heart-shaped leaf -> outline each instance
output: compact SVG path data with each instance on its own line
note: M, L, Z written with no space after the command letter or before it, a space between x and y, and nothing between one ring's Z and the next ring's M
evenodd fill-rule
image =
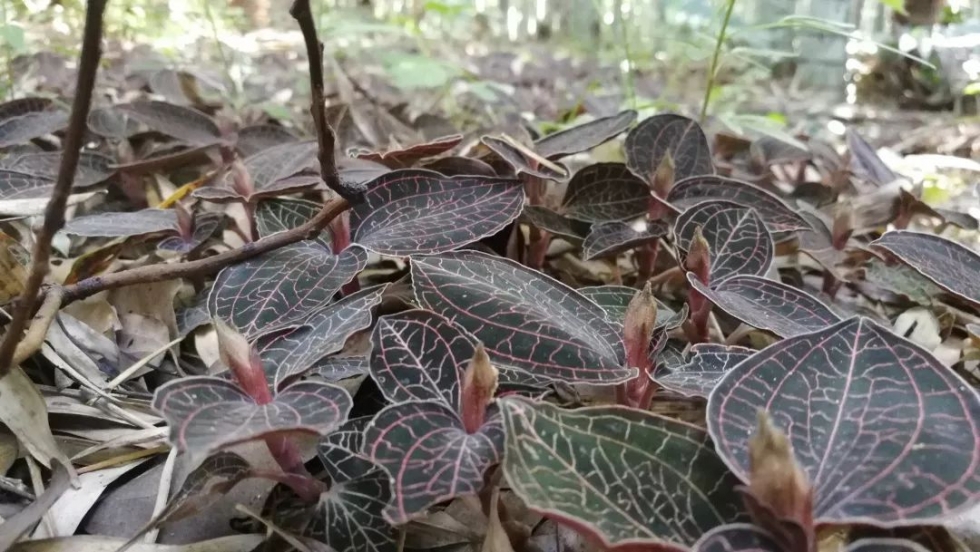
M482 136L481 142L501 159L513 168L516 174L525 174L532 177L548 180L562 180L568 177L568 170L559 164L549 162L530 148L519 144L513 140L489 136Z
M197 213L193 219L193 228L190 236L185 238L181 235L168 237L157 244L157 249L160 250L172 251L177 253L186 254L195 250L211 238L221 225L224 220L224 215L220 213Z
M732 202L755 210L771 232L800 230L809 228L808 224L802 216L794 211L774 195L754 185L734 179L717 176L694 176L677 182L665 200L677 208L684 209L703 202L721 200Z
M318 453L325 466L331 481L331 489L321 495L318 514L322 515L325 523L324 542L334 550L353 550L373 552L393 552L397 551L396 532L384 518L382 512L392 499L387 474L359 454L363 440L363 432L370 418L360 418L351 420L321 440L318 447Z
M746 481L749 473L748 444L758 409L766 410L776 426L786 433L800 466L808 475L814 494L813 517L816 524L870 523L889 526L933 523L980 501L980 438L977 426L980 415L980 397L975 390L926 351L866 318L854 317L814 333L789 338L764 349L733 368L711 393L708 404L708 427L720 455L738 476Z
M523 369L534 375L575 382L612 383L627 380L635 373L624 366L624 352L619 329L606 321L606 312L574 290L540 273L510 260L472 251L461 251L438 255L412 258L411 266L412 284L416 299L421 306L444 316L473 335L483 343L494 362Z
M320 211L321 205L310 201L288 198L275 198L260 201L255 214L257 229L260 237L264 237L298 227L307 222ZM325 229L320 234L316 241L329 250L331 246L331 237L329 231Z
M711 391L730 369L743 360L754 354L754 350L742 347L710 343L699 343L692 346L684 362L678 365L669 366L665 363L660 364L650 377L665 389L687 396L708 397Z
M441 137L424 143L384 152L357 152L356 158L377 162L391 168L406 168L423 159L440 155L456 147L462 140L463 136L459 134Z
M871 243L871 247L887 251L947 291L976 304L980 304L980 279L976 277L980 272L980 256L974 251L960 244L937 235L910 231L890 231Z
M352 405L351 397L343 388L324 383L310 381L296 383L278 392L269 404L259 405L234 382L214 377L186 377L168 383L158 388L153 401L153 408L165 418L170 428L170 441L180 450L192 456L204 456L223 447L277 433L295 431L325 434L344 421Z
M356 332L371 326L373 308L380 304L386 287L382 285L357 292L314 312L297 328L260 337L254 346L259 352L264 365L275 367L276 386L279 387L292 378L303 374L327 356L341 350L349 337Z
M692 425L626 407L590 407L567 411L551 404L510 397L500 400L505 425L506 447L502 468L510 487L534 510L547 514L598 540L605 550L623 546L659 546L658 550L684 550L716 526L742 519L739 497L733 489L737 482L714 452L706 432Z
M659 114L651 117L641 122L629 132L625 140L626 164L633 172L648 183L653 183L654 177L664 158L669 154L673 161L675 181L691 176L715 174L709 144L699 124L693 120L676 114Z
M86 237L126 237L141 236L160 233L176 233L178 229L176 212L171 209L146 209L135 212L108 212L76 218L66 223L63 231L68 234Z
M562 210L569 217L590 222L619 221L635 218L646 213L651 192L647 184L638 178L623 163L597 163L586 167L578 171L569 182L562 204Z
M455 497L476 494L482 489L486 469L500 460L504 437L499 415L491 415L477 433L467 433L458 414L441 401L402 402L385 408L376 415L365 431L363 453L386 471L390 477L393 499L384 512L385 518L394 525L400 525L423 513L431 506Z
M589 223L571 219L546 207L537 205L525 205L522 214L522 218L534 226L553 234L571 240L574 244L579 242L589 233Z
M500 231L520 214L524 199L523 185L517 180L480 177L446 177L434 172L418 169L402 169L385 174L369 184L363 201L355 206L351 213L352 236L355 243L383 255L402 256L446 251L471 243Z
M628 306L639 290L627 286L607 285L578 288L578 292L602 308L608 315L607 319L612 323L622 328ZM657 299L657 311L655 328L662 328L673 329L679 326L687 316L686 305L679 313Z
M356 276L366 263L367 256L364 250L356 246L348 248L338 255L332 255L316 242L302 241L225 268L218 274L208 300L208 309L212 316L225 319L250 339L305 320L315 311L328 304L339 289Z
M630 223L617 221L594 224L583 243L583 257L588 260L617 255L625 251L659 239L668 233L669 227L664 220L650 221L641 219Z
M616 137L630 127L637 117L637 112L633 110L625 110L615 115L604 117L551 134L539 139L535 143L534 150L539 154L550 159L558 159L565 156L590 150Z
M693 206L677 218L674 228L674 233L679 248L685 251L689 250L697 228L701 229L702 235L708 245L710 264L709 282L716 283L732 275L745 274L765 274L772 264L774 253L774 243L764 223L754 210L740 207L728 202L710 202Z
M283 127L274 125L254 125L240 129L237 134L236 148L240 152L242 156L247 158L269 148L280 145L297 141L297 137Z
M29 153L0 161L5 169L24 173L53 180L57 177L62 156L61 152L44 152L42 153ZM78 189L89 187L104 181L112 175L113 171L109 167L113 160L103 155L83 151L79 156L78 165L73 183L73 188Z
M780 282L753 275L736 275L710 287L703 285L694 274L688 273L688 283L711 302L733 317L751 326L774 333L781 337L790 337L819 330L840 321L840 317L816 298L796 288Z
M208 116L194 109L160 101L139 101L130 104L120 105L116 107L132 118L152 129L192 145L199 146L209 145L219 142L221 138L221 132L216 123Z
M55 108L53 102L48 99L32 97L19 99L0 104L0 149L26 143L33 139L52 133L65 127L68 121L68 114Z

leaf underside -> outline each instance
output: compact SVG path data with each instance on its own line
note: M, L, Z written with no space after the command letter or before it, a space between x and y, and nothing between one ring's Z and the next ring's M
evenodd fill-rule
M980 255L960 244L933 234L909 231L890 231L872 243L871 247L887 251L947 291L976 304L980 304L980 280L976 277L980 272Z

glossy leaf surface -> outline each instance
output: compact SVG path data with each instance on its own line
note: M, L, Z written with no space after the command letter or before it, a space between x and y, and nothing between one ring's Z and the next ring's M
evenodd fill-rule
M615 255L627 250L656 240L666 235L669 228L665 221L660 220L651 222L643 220L630 223L617 221L601 223L593 225L583 244L583 255L586 260L590 260Z
M872 243L871 247L887 251L947 291L976 304L980 304L980 280L977 276L980 272L980 255L961 244L936 235L909 231L890 231Z
M328 304L336 292L362 269L366 261L366 253L358 247L348 248L339 255L332 255L316 242L302 241L223 269L218 275L208 300L208 309L212 316L226 319L250 339L286 326L304 321L314 311Z
M637 112L633 110L625 110L615 115L604 117L551 134L537 140L534 147L535 151L539 154L550 159L558 159L565 156L586 151L610 140L625 131L636 120Z
M757 409L765 409L791 442L797 460L808 475L814 491L814 519L816 523L867 523L886 526L931 523L980 501L980 398L972 388L929 353L868 319L855 317L819 331L786 339L761 351L734 367L711 393L708 405L708 427L720 455L744 481L748 472L748 438L753 432Z
M698 227L709 247L710 268L709 281L713 284L733 275L746 274L765 274L771 266L774 254L774 244L765 224L753 210L739 207L727 202L722 203L710 202L692 207L679 216L674 227L674 232L679 248L687 251Z
M154 395L153 406L166 420L170 429L170 441L180 450L194 456L205 455L226 446L275 433L297 431L325 434L344 421L352 405L351 396L342 388L320 382L301 382L290 386L276 394L272 402L264 405L257 404L237 385L228 380L212 377L185 377L161 386Z
M369 183L364 202L355 205L351 213L351 228L354 242L368 249L384 255L403 256L447 251L476 241L499 231L520 214L524 199L523 185L517 180L480 177L447 177L435 172L417 169L405 169L388 173Z
M617 382L629 378L633 372L623 366L624 356L619 329L606 321L606 312L574 290L538 272L506 259L469 251L462 251L433 256L413 258L411 268L414 291L418 304L444 316L483 342L492 360L504 366L514 366L538 376L577 382Z
M756 211L759 217L765 222L768 229L773 232L807 229L809 225L803 217L794 211L774 195L754 185L734 179L717 176L695 176L677 182L666 198L667 202L683 210L703 202L720 200L733 202Z
M621 546L661 545L670 550L685 549L714 527L741 519L740 503L734 488L737 482L714 452L705 432L691 425L638 410L621 407L594 407L566 410L547 403L535 403L521 398L507 398L500 400L507 439L503 470L512 489L534 510L566 523L601 542L604 548L611 549Z
M840 317L816 298L787 284L753 275L736 275L710 287L705 286L692 274L687 274L689 284L716 306L735 318L751 326L772 332L781 337L789 337L819 330L840 321Z
M659 365L650 377L663 388L687 396L708 397L711 391L731 368L752 355L756 351L744 347L710 343L699 343L692 346L683 363L669 368L665 365Z
M442 402L426 401L395 404L379 412L364 432L364 454L387 472L391 481L393 501L385 510L385 517L393 524L402 524L423 513L431 506L454 497L475 494L483 488L484 473L488 467L499 462L503 447L503 429L499 416L490 416L477 433L467 434L458 415Z
M347 339L356 332L367 328L371 325L373 308L380 304L386 286L378 286L358 292L319 309L303 321L297 328L263 336L256 341L255 348L259 351L264 365L275 370L276 385L280 386L290 378L303 374L329 355L342 349Z
M562 204L562 210L569 217L590 222L616 221L630 219L643 215L646 211L651 192L647 184L638 178L623 163L597 163L583 168L576 173L569 182Z
M663 114L653 116L641 122L629 132L625 140L626 164L634 173L649 183L653 182L655 174L665 156L669 154L673 160L675 181L691 176L715 174L710 149L704 133L696 121L679 115L671 114Z

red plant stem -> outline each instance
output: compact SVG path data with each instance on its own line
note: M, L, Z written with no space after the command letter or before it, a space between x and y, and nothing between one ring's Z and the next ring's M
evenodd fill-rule
M540 270L544 267L547 252L550 245L551 237L551 233L531 225L530 230L530 243L528 247L527 260L527 266L533 269Z
M243 203L243 205L245 211L248 224L248 230L249 236L247 241L251 242L257 241L260 238L257 223L256 215L257 203L251 201L247 201Z
M303 475L292 473L286 473L267 470L253 470L250 474L254 477L272 480L283 484L287 486L303 500L308 503L316 502L322 493L328 491L329 487L326 483L308 475Z
M630 406L629 395L629 386L630 382L629 381L616 385L615 389L616 393L616 400L617 404L625 406Z
M101 43L104 10L107 0L89 0L86 11L83 39L74 98L68 127L63 144L63 152L51 198L45 208L44 222L37 232L31 257L32 261L31 268L18 302L15 306L10 323L0 342L0 378L4 377L15 367L11 361L18 344L39 301L41 286L49 270L51 244L55 234L64 224L64 213L71 190L84 140L86 125L101 54Z
M641 286L653 276L659 251L660 239L640 246L636 251L638 268L637 280L636 285Z
M299 475L310 476L309 472L307 471L298 447L292 440L285 436L277 435L266 437L265 442L271 454L280 466L285 472Z
M683 328L688 339L693 343L700 343L707 342L709 337L707 325L711 309L711 305L703 295L693 288L689 290L688 301L690 309L689 319L684 324Z

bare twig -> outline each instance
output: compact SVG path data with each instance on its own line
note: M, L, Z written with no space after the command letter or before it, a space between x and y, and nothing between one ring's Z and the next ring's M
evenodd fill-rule
M10 364L15 367L19 365L41 348L48 330L62 304L64 294L60 287L47 292L43 302L34 317L27 331L17 345Z
M329 188L353 204L358 200L358 195L347 189L341 183L335 162L335 136L326 119L323 68L323 45L318 39L309 0L294 0L289 13L298 23L304 38L309 60L309 72L311 83L311 113L315 126L318 142L318 159L320 163L321 177Z
M78 163L101 53L102 23L106 0L89 0L86 11L86 18L74 99L67 132L64 140L62 158L51 198L46 207L43 225L37 232L32 254L32 266L19 301L13 312L12 319L0 342L0 378L6 376L14 366L12 362L17 345L33 312L42 283L49 270L50 245L54 235L64 225L64 213Z

